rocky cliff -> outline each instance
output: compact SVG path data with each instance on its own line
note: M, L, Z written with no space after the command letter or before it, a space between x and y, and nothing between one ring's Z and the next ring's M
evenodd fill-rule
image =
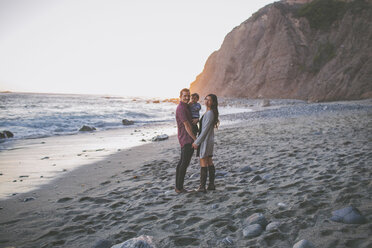
M315 101L326 101L372 98L372 4L370 0L341 1L333 0L289 0L274 3L262 8L239 26L235 28L226 36L220 49L210 55L202 72L191 85L191 91L200 93L202 97L209 93L214 93L220 96L258 98L291 98Z

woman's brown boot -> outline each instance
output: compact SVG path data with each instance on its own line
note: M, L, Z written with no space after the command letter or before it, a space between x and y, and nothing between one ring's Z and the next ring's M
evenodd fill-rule
M197 188L197 192L201 192L206 193L206 183L207 179L208 169L207 167L201 167L200 172L200 185L198 189Z
M215 169L214 165L210 165L212 166L208 166L209 174L209 183L207 189L210 190L215 190L215 183L214 185L215 177Z

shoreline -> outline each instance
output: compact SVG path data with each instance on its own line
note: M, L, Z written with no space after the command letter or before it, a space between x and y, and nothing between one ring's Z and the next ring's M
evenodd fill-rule
M286 110L265 110L246 114L248 122L222 128L216 132L216 143L215 160L217 172L217 191L203 195L197 194L177 195L174 191L174 170L179 158L179 145L175 135L166 140L120 151L104 157L100 160L64 173L63 177L58 178L36 190L0 201L0 244L5 246L26 247L91 247L105 239L113 245L142 234L154 236L160 247L230 247L222 240L231 239L235 247L257 246L262 247L291 247L296 241L305 238L320 247L368 247L368 237L372 234L369 224L372 218L372 188L369 164L372 158L370 148L372 108L371 101L347 102L345 106L362 105L366 108L352 108L344 110L333 110L331 104L315 104L309 107L320 111L309 114L297 115L296 108L288 108L288 116L276 116ZM261 236L251 239L243 238L242 231L246 218L254 212L263 213L270 222L279 221L280 225L276 231L265 231ZM369 221L363 225L347 225L328 221L332 211L351 204L358 208ZM184 182L187 188L196 188L198 184L198 161L194 155ZM245 166L250 166L252 170L244 173ZM255 181L256 176L267 179ZM277 207L280 202L285 207Z
M132 127L115 130L115 129L98 132L89 132L72 135L57 136L33 139L14 141L13 147L0 151L0 186L1 190L0 195L0 199L14 196L20 193L25 193L40 186L48 183L55 178L63 176L66 172L101 160L119 151L136 147L149 143L153 137L164 133L172 135L173 131L172 125L158 125L138 127Z

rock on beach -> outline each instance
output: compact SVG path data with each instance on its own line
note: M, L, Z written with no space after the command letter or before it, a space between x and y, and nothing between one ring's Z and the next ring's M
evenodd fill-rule
M268 231L275 230L279 228L280 224L279 222L273 222L269 223L266 227L266 231Z
M135 122L127 119L123 119L122 122L123 125L133 125L134 123Z
M232 238L228 236L229 237L224 238L221 242L223 245L227 245L228 246L234 244L234 242Z
M11 138L15 137L14 136L14 134L12 132L5 130L1 132L0 133L0 139Z
M246 219L248 220L246 220L249 226L250 225L258 224L264 229L265 229L268 223L265 217L262 213L255 213L253 214Z
M271 101L267 99L263 99L260 104L261 107L267 107L271 106L270 102Z
M166 140L170 137L166 134L161 134L163 135L159 135L152 138L152 141L161 141Z
M340 222L346 224L363 224L367 222L366 218L363 216L357 208L350 206L349 207L343 208L332 212L333 216L331 218L332 221L336 222Z
M250 183L252 183L263 180L261 176L259 175L255 175L250 181Z
M141 235L141 236L134 238L128 240L122 243L112 246L111 248L156 248L154 244L153 245L152 237L150 236Z
M23 202L26 202L35 200L35 197L25 197L27 198L23 199Z
M260 213L255 213L248 217L246 221L248 225L243 230L243 236L246 238L250 238L259 236L265 229L267 225L267 221L264 215Z
M310 242L306 240L302 240L298 242L292 247L295 248L315 248L315 246Z
M100 240L91 248L108 248L112 247L112 242L109 240Z
M241 171L239 172L251 172L252 170L253 169L249 166L245 166L239 170Z
M259 236L263 231L263 229L261 225L257 224L253 224L248 226L243 229L243 236L246 238L251 238Z
M89 126L83 125L83 127L81 127L79 131L85 132L87 131L90 132L88 131L93 131L97 129L95 127L91 127Z

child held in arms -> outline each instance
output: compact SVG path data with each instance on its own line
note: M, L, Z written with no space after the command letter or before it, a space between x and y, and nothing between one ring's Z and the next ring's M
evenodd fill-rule
M199 129L198 128L197 124L199 121L200 115L199 113L201 109L201 105L198 103L199 99L199 95L197 93L193 93L191 96L191 101L189 104L190 110L192 117L192 126L193 132L195 135L197 134Z

